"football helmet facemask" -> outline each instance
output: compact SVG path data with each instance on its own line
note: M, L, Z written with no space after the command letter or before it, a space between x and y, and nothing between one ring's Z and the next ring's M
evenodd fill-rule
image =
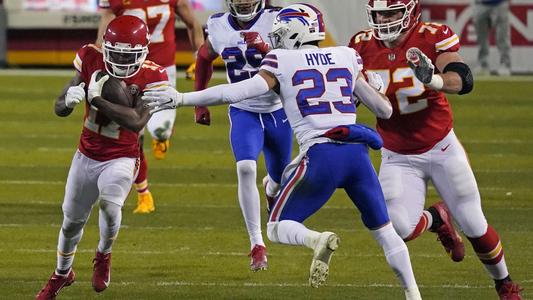
M292 49L299 49L303 44L314 41L320 41L325 39L325 26L322 13L316 8L311 5L301 3L303 4L294 4L280 10L273 24L272 32L268 35L273 48Z
M265 0L225 0L229 11L232 16L243 22L247 22L251 20L265 8Z
M149 35L147 25L140 19L134 16L125 15L117 17L111 21L107 27L104 35L102 48L106 71L111 75L117 78L128 78L137 74L146 58L148 53Z
M416 25L420 17L421 11L419 0L369 0L369 1L366 7L369 26L373 29L374 37L379 40L388 41L395 41L400 35L400 34L409 30ZM377 20L377 15L378 13L389 17L401 11L402 15L401 18L387 22L381 22Z

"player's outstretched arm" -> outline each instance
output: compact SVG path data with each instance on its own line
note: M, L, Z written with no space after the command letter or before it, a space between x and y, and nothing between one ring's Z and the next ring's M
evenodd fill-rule
M95 107L107 117L122 127L135 132L139 132L147 123L151 116L150 110L143 105L142 101L138 101L133 108L128 107L110 102L101 96L103 86L109 77L109 75L102 76L99 80L95 80L99 71L95 71L92 75L90 84L88 90L88 95L87 99L90 104Z
M239 102L246 99L256 97L262 95L276 86L278 82L274 75L269 72L261 69L260 72L253 77L249 79L235 83L218 85L200 91L185 93L180 93L171 87L159 90L147 91L142 97L146 107L150 107L152 113L165 109L172 109L181 106L203 106L216 105Z
M379 90L383 88L383 83L378 75L370 72L366 72L369 78L369 82L368 83L360 72L355 83L354 93L369 110L379 118L384 119L389 119L392 114L392 106L387 96L380 92Z
M203 30L202 26L195 17L194 13L192 9L188 0L180 0L177 4L175 10L176 13L184 24L186 25L187 30L189 39L192 47L194 51L198 50L202 44L204 39Z
M77 72L76 74L65 87L60 95L56 100L54 108L56 116L64 117L71 114L75 106L85 100L85 96L84 83L81 75Z

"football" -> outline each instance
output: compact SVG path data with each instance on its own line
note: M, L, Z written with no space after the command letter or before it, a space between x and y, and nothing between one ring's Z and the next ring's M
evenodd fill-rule
M136 96L136 90L131 86L127 86L125 82L121 80L110 75L108 80L104 83L101 96L105 99L113 103L129 107L133 107ZM99 80L106 73L99 73L96 80Z

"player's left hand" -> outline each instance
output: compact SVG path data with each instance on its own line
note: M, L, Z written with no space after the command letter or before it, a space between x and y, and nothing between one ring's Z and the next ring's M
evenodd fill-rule
M144 101L144 107L152 109L150 111L151 115L152 114L162 110L169 109L175 109L175 108L183 105L183 94L179 92L171 86L165 88L153 90L149 90L145 92L141 98L142 101Z
M96 79L98 74L102 71L100 70L96 70L96 71L92 73L90 83L89 85L87 95L88 93L88 97L87 99L90 104L93 99L93 98L101 96L102 91L104 83L109 79L109 75L102 76L99 80Z
M368 79L367 81L370 86L371 86L381 93L384 94L384 84L383 80L380 75L375 72L370 71L366 71L366 76Z
M407 50L406 55L407 60L410 67L415 72L415 76L423 83L427 85L430 83L434 74L434 66L429 58L418 48L412 47Z
M185 74L187 80L191 80L194 81L195 79L195 75L196 63L193 63L186 69Z
M257 49L260 53L264 55L270 51L270 45L264 41L260 34L257 32L243 32L242 35L246 43L248 48L253 48Z

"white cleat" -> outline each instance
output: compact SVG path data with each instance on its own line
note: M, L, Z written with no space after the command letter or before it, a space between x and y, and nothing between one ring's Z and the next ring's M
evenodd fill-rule
M422 299L421 295L417 286L415 286L404 290L405 292L405 299L408 300L422 300Z
M314 254L310 270L309 284L313 287L317 288L325 283L329 274L329 264L333 253L338 247L340 240L336 234L332 232L322 232L314 249Z

